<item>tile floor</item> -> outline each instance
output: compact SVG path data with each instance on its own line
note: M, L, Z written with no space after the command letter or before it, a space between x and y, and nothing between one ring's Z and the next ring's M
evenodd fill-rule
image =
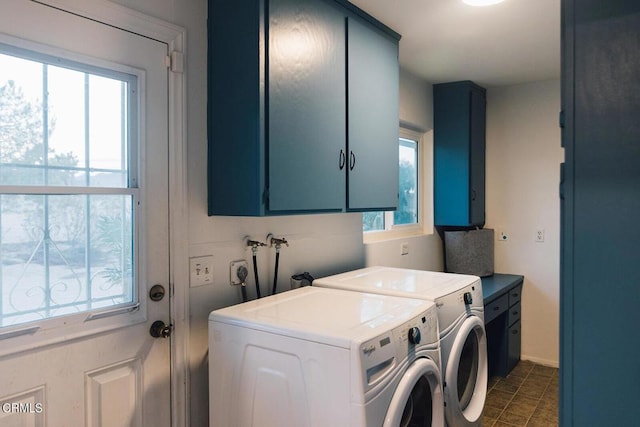
M488 393L483 416L483 427L558 427L558 369L535 364L528 361L521 361L506 378L494 377L489 380Z

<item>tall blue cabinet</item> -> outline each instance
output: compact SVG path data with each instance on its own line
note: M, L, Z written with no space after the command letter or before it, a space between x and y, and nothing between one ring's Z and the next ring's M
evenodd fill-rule
M339 0L245 0L233 1L209 0L208 113L208 198L210 215L238 215L249 216L396 209L398 201L398 97L399 87L398 42L400 36L347 1Z
M640 78L640 2L620 0L562 0L562 139L565 150L565 162L561 171L561 284L560 426L637 426L640 419L640 364L637 357L640 352L640 249L640 234Z
M485 221L485 184L486 110L486 90L471 81L451 82L433 85L434 120L434 221L436 226L456 227L483 226Z

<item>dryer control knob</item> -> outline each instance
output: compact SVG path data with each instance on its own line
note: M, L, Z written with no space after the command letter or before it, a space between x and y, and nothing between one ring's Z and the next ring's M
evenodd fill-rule
M421 340L421 333L419 328L417 327L413 327L409 329L408 334L408 339L411 344L419 344Z

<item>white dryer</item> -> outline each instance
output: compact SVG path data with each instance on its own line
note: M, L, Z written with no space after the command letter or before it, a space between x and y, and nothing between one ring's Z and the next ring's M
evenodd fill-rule
M487 391L488 373L483 296L480 278L475 276L385 267L371 267L314 280L313 286L424 299L436 302L439 323L445 409L447 425L453 427L480 426Z
M444 426L444 417L436 307L429 301L313 287L305 287L211 312L209 319L209 349L210 425L214 427L275 426L280 427L328 426L391 427L415 425Z

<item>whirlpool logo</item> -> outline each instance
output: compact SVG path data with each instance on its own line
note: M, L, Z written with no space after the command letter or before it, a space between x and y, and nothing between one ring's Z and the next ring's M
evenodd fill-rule
M2 413L9 414L18 414L22 413L33 414L39 414L44 412L44 407L43 403L23 402L5 402L0 405L0 409Z

